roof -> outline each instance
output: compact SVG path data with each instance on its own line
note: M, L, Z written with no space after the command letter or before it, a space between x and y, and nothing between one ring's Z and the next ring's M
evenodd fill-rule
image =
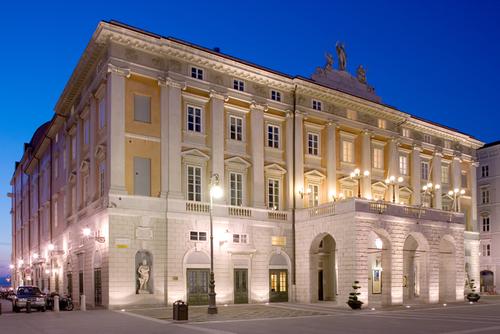
M491 142L486 144L482 147L479 149L482 149L495 146L500 144L500 140L496 140L498 141Z

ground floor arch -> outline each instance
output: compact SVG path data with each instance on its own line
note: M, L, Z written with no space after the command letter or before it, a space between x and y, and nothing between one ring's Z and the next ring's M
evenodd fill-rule
M495 288L494 273L490 270L482 270L480 273L480 286L481 292L491 293L495 293Z
M208 299L210 267L210 257L204 252L195 250L187 253L184 259L184 270L186 277L186 299L189 305L208 305Z
M368 280L368 298L371 305L387 305L391 304L392 288L392 267L391 248L390 236L385 230L379 229L371 230L368 237L368 250L367 255L368 261L367 272Z
M420 302L426 302L428 299L428 275L427 271L428 263L428 257L429 247L427 241L423 235L419 233L410 233L405 240L403 248L403 303Z
M290 292L290 260L286 254L280 251L272 253L269 262L269 302L286 302L290 300L289 296Z
M311 244L310 250L311 300L312 302L323 301L332 301L336 300L338 285L338 275L336 253L336 244L335 240L330 234L322 233L314 238Z

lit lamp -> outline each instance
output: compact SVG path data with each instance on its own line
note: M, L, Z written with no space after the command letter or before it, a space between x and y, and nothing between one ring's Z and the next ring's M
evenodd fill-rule
M438 184L435 184L435 185L430 182L428 183L422 187L422 195L424 196L428 196L430 200L430 206L432 209L432 200L434 196L435 191L440 189L442 187Z
M350 178L357 181L358 185L358 198L361 198L361 184L360 180L364 177L366 177L370 175L370 172L367 170L365 170L362 174L359 168L357 168L352 172L350 174Z
M396 192L395 190L397 185L403 182L404 178L400 176L397 178L394 176L392 175L386 179L385 182L388 186L392 186L393 187L392 192L392 202L395 203L396 203Z
M305 192L303 188L302 187L299 191L299 195L301 196L301 199L303 199L305 195L309 195L311 193L311 189L309 187Z
M11 270L15 268L15 265L11 264L9 265L9 269L11 269Z
M51 242L48 246L48 250L51 251L52 251L56 248L55 247Z
M454 189L449 191L448 194L449 195L453 197L453 209L455 212L459 212L460 211L459 202L460 204L460 199L465 193L466 192L465 189L458 190L460 189L456 188Z
M90 228L87 227L82 229L82 233L86 240L92 240L92 239L98 242L99 243L104 243L105 241L105 237L99 235L91 236L92 234L92 232Z
M330 197L333 202L340 200L343 200L345 197L343 193L342 192L339 194L338 195L334 192L330 192L329 195L329 199Z
M211 175L210 184L209 196L210 200L209 207L210 231L210 270L209 293L208 292L209 299L208 314L217 314L218 310L216 304L215 281L214 273L213 256L213 219L212 215L213 205L213 199L216 198L217 199L223 197L223 190L219 183L219 174L215 173Z

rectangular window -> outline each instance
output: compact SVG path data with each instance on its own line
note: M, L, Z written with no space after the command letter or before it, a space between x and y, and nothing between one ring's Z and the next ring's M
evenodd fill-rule
M421 163L421 179L425 180L429 180L429 162L425 161L424 161L422 162Z
M308 154L317 156L319 153L319 135L315 133L308 133Z
M230 205L235 206L242 206L243 184L243 175L239 173L230 173Z
M399 166L400 174L403 175L408 175L408 157L405 155L400 155L399 158Z
M207 233L205 232L194 231L190 231L190 240L193 241L206 241L207 239Z
M379 169L383 169L384 167L384 152L382 148L374 148L373 151L373 168Z
M90 137L90 122L89 118L86 118L84 121L84 145L87 146L89 145Z
M247 244L248 240L248 238L246 234L233 234L233 243L246 244Z
M203 69L195 67L191 67L191 77L196 79L203 80Z
M267 143L268 147L279 149L279 138L280 130L279 126L273 125L268 125L267 128Z
M378 128L382 129L386 129L386 120L382 119L378 119L378 120L377 124Z
M354 143L350 141L345 140L343 141L342 142L342 161L345 162L353 163L354 161Z
M488 216L482 218L482 231L485 232L489 232L490 230L490 217Z
M468 177L467 172L463 171L462 170L461 177L461 184L462 188L467 188L468 186Z
M351 120L355 120L357 119L357 115L355 110L347 110L346 117Z
M441 166L441 183L445 184L449 184L449 166Z
M77 150L76 139L76 135L75 135L71 137L71 155L72 161L76 160Z
M244 91L245 89L244 81L236 79L234 79L233 82L233 88L236 90L240 91Z
M145 196L151 196L151 159L147 158L137 157L133 157L134 169L134 195Z
M106 124L106 102L104 98L103 98L99 100L98 109L99 128L100 129L104 128Z
M487 165L483 165L481 168L481 176L484 177L489 177L489 166Z
M151 123L151 97L149 96L137 95L134 94L134 121L146 123Z
M230 116L229 118L230 122L230 139L240 141L242 141L243 121L242 118L234 116Z
M483 243L482 246L482 256L486 256L487 257L491 256L491 247L490 243Z
M322 111L322 102L317 100L314 100L313 98L312 103L312 109L319 111Z
M402 128L402 136L409 138L411 135L410 130L406 128Z
M271 90L271 99L278 102L281 102L281 92L275 90Z
M279 210L280 187L279 180L275 179L274 179L268 179L268 208L272 210Z
M100 197L102 197L104 195L105 189L105 165L104 161L103 161L99 163L98 186L98 188Z
M201 167L191 166L187 166L187 197L188 201L195 201L200 202L202 197L201 182Z
M427 134L423 134L423 141L426 143L432 143L432 138L431 136Z
M190 131L201 133L202 129L201 126L202 122L201 115L202 113L201 108L191 106L187 106L187 130Z
M315 184L309 184L308 186L309 206L310 207L315 207L319 205L319 185Z
M490 200L490 193L488 189L482 189L481 192L481 200L482 204L489 204Z

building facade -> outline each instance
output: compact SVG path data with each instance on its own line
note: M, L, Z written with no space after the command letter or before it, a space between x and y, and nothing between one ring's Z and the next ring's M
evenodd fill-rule
M466 279L479 279L479 237L476 207L476 150L484 144L470 136L418 118L384 104L367 82L365 70L360 66L355 77L347 72L344 46L338 47L339 69L333 68L333 57L328 55L325 67L318 68L311 78L293 77L172 38L166 38L115 22L100 23L55 107L54 118L36 131L12 177L13 285L35 284L46 290L85 296L88 305L114 307L133 304L165 304L182 298L192 304L207 304L210 258L209 212L212 208L214 223L214 259L217 302L224 303L331 300L344 304L354 280L361 282L361 298L370 305L462 300ZM209 190L216 174L225 194L210 205ZM458 197L447 195L450 188L463 190Z
M498 294L500 285L498 276L500 272L500 227L497 222L500 218L500 204L496 200L500 195L500 182L499 178L500 158L500 142L495 142L486 145L478 151L479 169L477 174L478 178L477 184L478 188L478 217L480 236L480 288L482 292L493 294Z

